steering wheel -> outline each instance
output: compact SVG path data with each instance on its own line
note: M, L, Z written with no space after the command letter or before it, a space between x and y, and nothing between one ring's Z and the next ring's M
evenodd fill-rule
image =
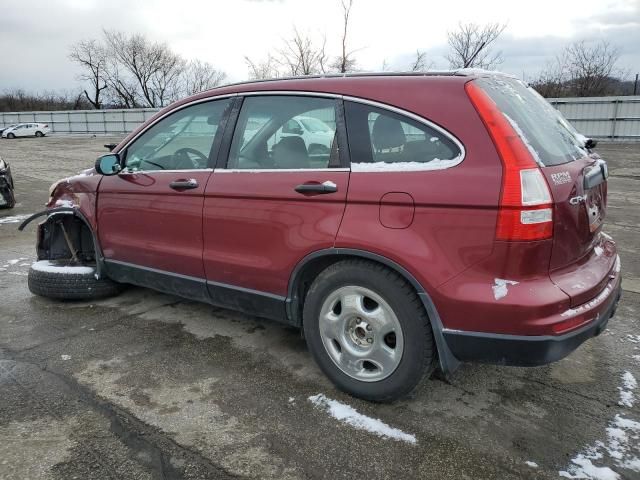
M189 169L196 168L194 169L206 168L208 161L208 157L199 151L193 148L187 147L178 149L174 154L175 159L176 157L176 169ZM189 155L192 154L199 158L195 159Z

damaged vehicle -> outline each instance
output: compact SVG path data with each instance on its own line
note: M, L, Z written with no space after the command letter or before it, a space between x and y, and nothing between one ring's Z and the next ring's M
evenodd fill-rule
M490 72L464 70L425 74L364 74L285 79L224 86L181 100L158 113L95 163L95 170L53 184L47 210L27 219L21 228L38 217L37 261L28 273L31 292L50 298L89 299L116 293L129 283L283 322L301 329L314 360L338 388L369 401L391 401L407 394L439 368L448 376L464 361L531 367L557 361L605 329L616 308L621 293L621 269L615 241L602 230L607 206L607 163L591 150L595 143L578 135L542 97L516 78ZM312 150L298 130L282 135L296 118L321 120L328 148Z
M6 209L9 208L13 208L15 205L14 182L9 164L0 157L0 208Z

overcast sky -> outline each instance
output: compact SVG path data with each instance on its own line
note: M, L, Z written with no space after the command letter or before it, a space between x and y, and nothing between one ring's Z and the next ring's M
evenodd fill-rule
M326 35L328 51L334 55L338 54L341 25L340 0L215 0L203 1L181 0L0 0L0 89L23 88L30 91L76 89L79 85L76 66L67 59L69 45L81 39L100 38L102 28L144 33L155 40L167 42L173 49L186 57L204 60L227 72L231 81L244 80L247 75L244 55L257 60L279 46L294 25L312 35ZM534 1L466 0L354 0L349 41L350 48L355 49L358 67L363 70L380 70L384 61L393 70L405 70L415 49L425 50L437 68L446 68L446 32L455 28L458 22L500 22L508 25L496 48L502 50L505 60L500 69L530 79L569 42L576 39L607 40L621 50L619 66L634 74L640 70L640 0L538 0Z

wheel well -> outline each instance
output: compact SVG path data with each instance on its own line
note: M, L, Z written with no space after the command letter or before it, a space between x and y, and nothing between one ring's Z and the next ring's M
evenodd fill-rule
M403 268L391 260L387 260L383 257L365 252L361 254L355 253L340 253L329 253L317 256L306 261L294 275L292 282L292 287L289 293L289 312L292 323L298 326L302 326L302 311L306 295L311 285L317 276L324 270L337 262L352 259L365 260L382 266L390 270L395 272L405 279L414 289L418 293L425 292L415 279Z
M92 232L82 219L72 214L55 214L49 216L46 221L41 224L38 230L37 255L39 260L73 259L74 258L83 263L92 263L96 261L96 255Z

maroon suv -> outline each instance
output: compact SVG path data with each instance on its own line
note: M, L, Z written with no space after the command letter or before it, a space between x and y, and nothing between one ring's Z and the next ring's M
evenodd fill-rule
M463 361L529 366L556 361L605 328L621 294L620 263L613 240L602 231L607 189L607 164L591 150L595 143L581 136L546 101L520 81L504 75L465 71L422 75L361 75L264 81L222 87L182 100L157 114L96 162L95 170L54 184L45 215L38 229L38 259L28 275L31 292L52 298L88 298L115 293L122 284L135 284L299 326L318 365L339 388L368 400L389 401L409 392L438 366L449 374Z

